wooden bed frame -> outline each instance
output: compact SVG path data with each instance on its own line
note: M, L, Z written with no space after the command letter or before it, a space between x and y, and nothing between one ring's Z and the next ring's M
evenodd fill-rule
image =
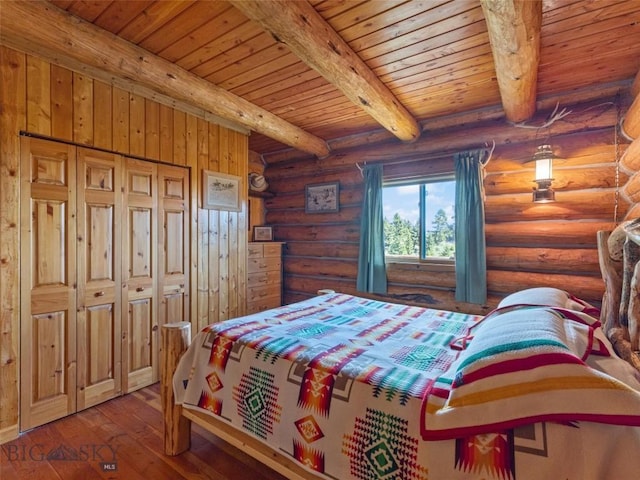
M289 479L296 480L318 480L317 476L299 465L288 456L272 450L256 439L213 417L175 405L172 379L180 358L189 346L191 336L190 325L187 321L163 325L161 333L161 396L164 420L164 448L167 455L177 455L189 449L191 422L195 423L256 459ZM604 330L611 341L618 355L640 371L640 356L638 352L640 339L640 219L620 225L613 232L601 231L597 235L599 261L605 286L605 293L603 297L601 319ZM634 227L639 229L638 239L628 232Z
M172 378L180 358L190 345L191 333L190 322L179 322L163 325L161 333L162 360L161 365L161 399L164 422L164 450L166 455L174 456L188 450L190 446L191 422L195 423L269 467L291 480L318 480L317 476L303 468L289 457L271 449L255 438L213 417L191 410L183 409L181 405L176 405L174 399Z

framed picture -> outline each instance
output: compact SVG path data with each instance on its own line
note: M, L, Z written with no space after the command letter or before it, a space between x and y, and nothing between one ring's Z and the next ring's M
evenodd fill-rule
M230 211L240 211L240 196L241 178L233 175L203 170L202 179L203 183L202 188L203 195L202 200L202 208L209 209L214 209Z
M305 213L322 213L339 212L339 182L333 182L329 183L315 184L305 185Z
M264 226L254 226L254 241L272 241L273 239L272 227Z

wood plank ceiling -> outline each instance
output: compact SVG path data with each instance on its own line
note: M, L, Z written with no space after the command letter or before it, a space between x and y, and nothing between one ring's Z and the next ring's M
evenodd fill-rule
M464 113L505 108L509 120L522 121L534 113L536 100L550 99L561 102L573 95L596 95L631 83L640 69L640 1L529 0L437 0L415 1L393 0L313 0L276 3L275 10L256 11L271 2L250 1L86 0L50 0L51 4L131 43L252 104L330 145L334 140L356 134L396 135L400 141L409 140L441 119ZM269 159L269 154L291 148L281 136L253 132L250 138L250 149ZM363 86L375 101L368 102L348 70L354 71L367 82ZM533 107L520 118L525 107L517 107L517 100ZM325 153L322 146L308 150L320 156ZM339 54L340 59L331 58L326 46ZM515 115L506 108L515 101ZM293 9L295 17L281 15ZM538 5L541 17L530 6Z

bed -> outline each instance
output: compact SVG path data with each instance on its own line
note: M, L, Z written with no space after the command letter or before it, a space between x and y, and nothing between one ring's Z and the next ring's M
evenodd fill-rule
M291 479L448 479L578 479L637 478L640 467L640 427L640 372L619 356L601 323L599 310L566 291L550 288L532 288L507 296L494 311L484 317L377 301L339 293L328 293L304 301L206 327L189 342L189 324L179 323L163 326L163 372L162 391L165 421L165 453L178 454L189 447L189 423L196 422ZM625 329L619 322L608 326L609 330Z

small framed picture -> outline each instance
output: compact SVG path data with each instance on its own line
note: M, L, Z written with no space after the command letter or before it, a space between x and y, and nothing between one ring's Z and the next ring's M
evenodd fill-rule
M273 241L273 236L272 227L266 226L254 226L253 235L255 241Z
M203 187L202 209L214 209L230 211L240 211L240 191L241 181L240 177L213 171L203 170L202 175Z
M315 184L305 185L305 213L322 213L339 212L339 182L332 182L330 183Z

